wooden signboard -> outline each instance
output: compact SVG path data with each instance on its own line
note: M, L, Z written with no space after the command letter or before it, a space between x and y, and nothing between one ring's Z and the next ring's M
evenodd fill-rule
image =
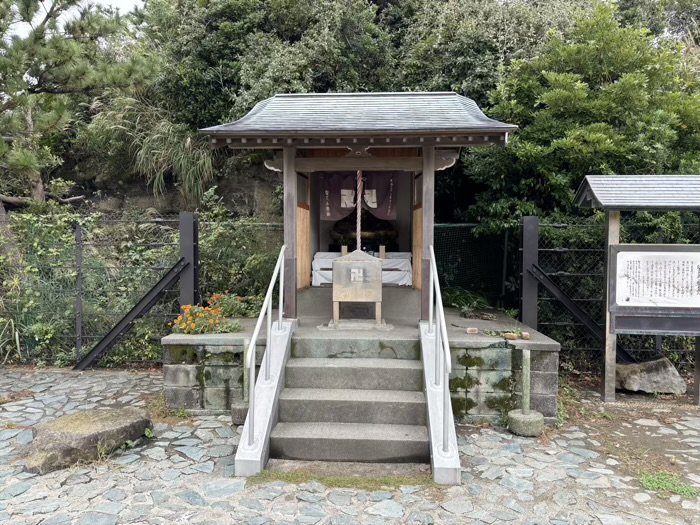
M610 282L609 309L611 316L611 333L616 334L679 335L700 335L700 245L655 245L615 244L610 247Z

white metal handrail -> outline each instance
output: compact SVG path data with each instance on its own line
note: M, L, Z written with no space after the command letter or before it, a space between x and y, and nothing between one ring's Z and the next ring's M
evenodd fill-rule
M435 369L434 386L443 388L443 401L442 420L443 424L442 443L442 449L444 453L448 453L449 443L449 426L450 422L448 417L450 405L449 376L451 372L451 356L441 292L437 270L437 266L433 246L430 244L430 265L429 272L430 276L429 295L429 318L428 333L435 336Z
M269 351L271 342L272 322L272 302L274 286L279 277L279 306L277 326L277 331L283 331L282 324L284 298L284 255L286 246L282 245L260 313L248 347L246 365L249 369L249 397L248 420L249 427L248 440L248 445L252 447L255 441L255 426L254 422L255 396L255 372L257 339L264 319L267 318L267 332L265 354ZM270 355L263 355L264 371L264 382L270 382Z

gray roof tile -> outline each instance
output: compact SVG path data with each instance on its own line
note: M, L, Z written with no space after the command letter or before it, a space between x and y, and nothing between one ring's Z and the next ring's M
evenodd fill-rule
M370 135L431 134L438 135L454 133L503 132L513 131L517 126L506 124L486 117L473 100L450 92L418 93L291 94L276 95L257 104L246 116L234 122L200 130L204 134L231 137L270 136L313 136Z
M593 208L599 208L604 210L635 211L700 210L700 175L588 175L579 188L576 195L576 202L580 207Z

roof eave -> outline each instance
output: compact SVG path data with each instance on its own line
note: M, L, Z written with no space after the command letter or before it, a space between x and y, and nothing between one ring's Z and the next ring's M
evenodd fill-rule
M198 129L199 134L214 136L213 135L231 138L294 138L353 137L364 137L373 138L391 136L401 137L406 136L436 136L477 135L485 133L509 133L517 130L518 126L514 126L434 130L429 129L423 130L347 130L340 131L336 130L292 131L267 130L263 131L234 131L215 127Z

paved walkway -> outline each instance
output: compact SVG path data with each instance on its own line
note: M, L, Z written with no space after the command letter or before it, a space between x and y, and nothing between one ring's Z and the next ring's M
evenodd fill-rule
M698 524L699 499L663 498L641 489L635 479L619 474L618 460L595 451L602 446L593 428L566 427L551 442L513 437L506 432L468 427L458 436L463 465L463 483L461 487L405 486L374 491L329 488L316 481L294 484L277 481L254 485L233 477L233 456L240 429L232 428L224 417L197 417L185 423L156 425L154 438L88 467L61 471L42 476L24 474L17 463L32 434L24 428L80 409L126 405L145 406L144 396L160 391L160 374L119 372L0 371L0 397L16 398L0 406L0 456L0 522L15 524L40 524L113 525L119 523L154 524L287 524L376 525L397 523L571 525ZM697 459L700 446L700 417L687 417L671 424L658 421L645 428L675 438L683 459L691 483L700 483L698 467L689 458Z

